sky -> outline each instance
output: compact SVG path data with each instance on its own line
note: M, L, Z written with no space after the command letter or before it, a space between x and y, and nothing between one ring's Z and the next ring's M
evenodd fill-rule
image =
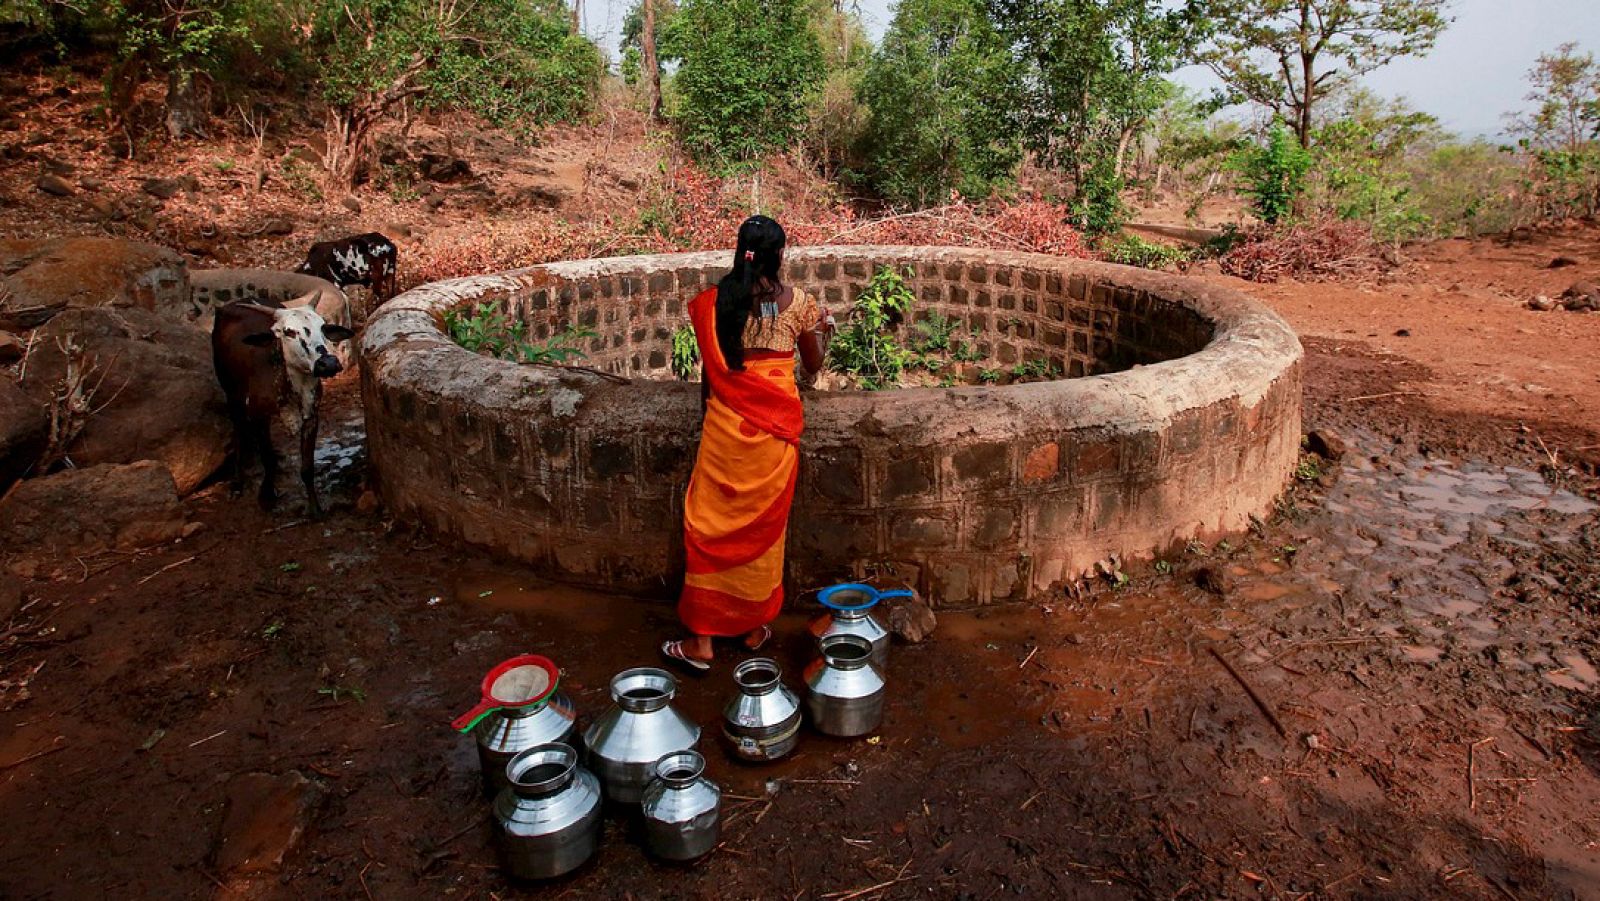
M1383 96L1406 96L1414 107L1437 116L1448 129L1467 136L1496 136L1504 129L1504 114L1522 109L1527 91L1526 74L1540 55L1569 40L1600 54L1600 0L1455 0L1451 10L1456 20L1427 57L1401 60L1366 76L1363 83ZM614 55L623 15L634 0L584 0L585 30ZM880 37L892 18L895 0L858 0L861 17L874 38ZM1176 74L1179 82L1205 91L1216 84L1210 73L1200 67L1191 67Z

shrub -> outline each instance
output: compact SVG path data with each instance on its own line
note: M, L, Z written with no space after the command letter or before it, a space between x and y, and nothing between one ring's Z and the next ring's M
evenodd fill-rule
M599 335L591 329L569 325L549 339L542 342L528 340L525 323L509 316L496 304L485 302L477 305L468 313L450 309L443 315L445 330L456 343L473 352L502 359L531 364L561 364L588 356L579 346L583 340L595 338Z
M698 374L700 366L700 358L696 334L691 325L685 325L675 330L672 335L671 368L678 379L688 381Z
M890 267L879 268L856 301L848 321L835 336L830 346L830 359L835 369L853 376L869 391L895 386L914 356L895 339L891 330L902 321L914 301L914 296L901 273Z
M1243 192L1250 198L1254 214L1264 223L1275 224L1290 218L1294 214L1296 201L1304 191L1307 175L1313 163L1312 157L1281 123L1274 123L1264 145L1241 152L1231 163L1245 180Z
M1101 251L1103 257L1108 262L1151 269L1166 269L1184 262L1192 257L1192 253L1184 248L1172 246L1146 240L1136 235L1124 233L1106 244Z

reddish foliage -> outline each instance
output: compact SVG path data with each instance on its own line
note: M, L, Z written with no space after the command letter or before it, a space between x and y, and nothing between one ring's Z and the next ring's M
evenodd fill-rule
M1365 278L1375 276L1397 265L1393 255L1374 239L1369 226L1343 219L1327 219L1285 227L1256 229L1245 233L1240 241L1219 260L1223 273L1258 282L1274 282L1286 277L1304 280Z
M624 224L607 217L585 221L530 217L511 227L490 225L459 243L430 248L402 274L408 286L441 279L516 268L559 259L730 248L750 202L746 187L709 175L686 162L664 174L652 188L637 221ZM1079 232L1069 224L1065 207L1036 198L977 205L958 197L944 207L865 219L835 197L786 195L775 199L776 217L786 225L792 246L841 244L946 245L1037 252L1080 258L1091 256Z

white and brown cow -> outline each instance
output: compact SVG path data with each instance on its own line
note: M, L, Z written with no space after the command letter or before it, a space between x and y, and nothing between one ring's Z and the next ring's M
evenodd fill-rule
M321 510L313 480L321 380L338 374L343 367L328 345L354 337L350 328L325 322L310 303L314 298L307 296L304 305L285 307L248 303L230 303L217 309L212 334L214 366L225 394L234 428L234 492L243 493L245 468L252 449L261 458L264 474L258 498L263 508L269 509L277 502L276 480L278 459L272 443L271 426L274 416L280 416L291 434L299 438L300 474L306 492L309 515L319 517Z
M364 285L373 292L374 307L392 298L396 291L398 252L395 244L384 235L375 232L351 236L337 240L316 243L309 249L306 259L295 271L327 280L342 289L352 285Z

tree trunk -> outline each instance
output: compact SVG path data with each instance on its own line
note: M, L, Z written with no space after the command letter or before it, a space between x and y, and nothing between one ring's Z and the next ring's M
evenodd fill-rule
M643 25L641 37L643 64L649 99L648 113L651 122L660 122L662 115L661 76L656 47L655 32L655 0L643 0Z
M193 74L181 68L175 68L168 73L165 107L165 126L170 138L176 141L191 136L204 137L204 131L199 127L200 115L194 91Z

